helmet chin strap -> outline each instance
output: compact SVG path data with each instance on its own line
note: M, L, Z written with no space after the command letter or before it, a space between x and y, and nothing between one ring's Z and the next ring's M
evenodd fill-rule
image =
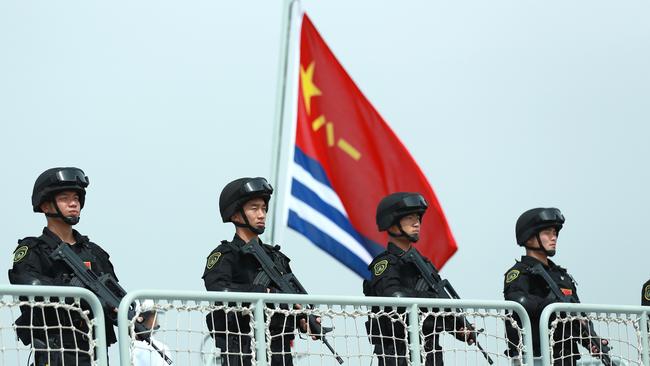
M238 227L247 228L257 235L260 235L264 233L265 229L265 227L259 228L252 226L249 222L246 215L245 214L243 208L240 208L239 213L241 214L243 221L244 219L244 224L233 221L234 225Z
M533 247L525 246L525 248L529 249L529 250L542 252L548 257L552 257L556 254L556 250L546 250L542 244L541 239L538 232L536 236L536 237L539 247Z
M400 223L397 224L400 234L397 234L393 233L389 230L387 230L389 236L394 237L404 237L412 243L416 243L419 239L419 235L417 234L411 235L406 233L403 229Z
M64 216L60 210L57 203L55 199L53 199L52 202L54 206L57 213L46 213L45 215L48 217L53 217L60 218L67 224L73 226L80 222L80 216Z

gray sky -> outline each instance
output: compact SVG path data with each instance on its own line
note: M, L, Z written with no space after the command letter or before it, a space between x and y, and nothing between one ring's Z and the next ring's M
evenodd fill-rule
M428 177L446 213L460 249L441 271L465 298L502 299L502 275L522 252L514 242L514 222L521 212L535 206L558 206L568 219L560 237L556 259L576 278L583 303L638 304L641 284L647 279L647 209L650 205L648 159L650 79L650 4L645 1L391 1L305 1L302 5L348 72L408 147ZM49 166L71 165L83 168L91 180L79 230L108 251L124 288L201 289L205 258L220 240L232 238L233 228L218 219L217 196L224 184L240 176L269 176L280 39L281 1L191 1L163 1L69 2L7 1L0 3L0 150L4 172L1 181L0 240L5 246L0 272L7 273L17 238L40 234L45 218L31 212L30 197L34 178ZM281 243L301 281L311 293L361 295L361 280L295 232L285 232Z

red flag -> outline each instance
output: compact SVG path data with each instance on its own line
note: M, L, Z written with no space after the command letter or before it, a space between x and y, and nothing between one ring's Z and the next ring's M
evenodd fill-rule
M354 83L319 34L310 19L305 15L302 22L300 64L300 75L296 140L296 152L304 154L314 165L320 165L326 176L322 181L328 183L340 199L350 224L361 236L361 240L371 256L378 253L370 247L375 243L385 246L388 240L387 234L378 232L375 220L375 210L380 200L388 194L396 192L420 192L430 204L424 218L417 249L440 269L453 254L457 247L442 209L432 189L423 173L408 151L391 129ZM330 251L331 246L316 243L336 257L345 262L335 250ZM297 229L309 237L315 229L310 231Z

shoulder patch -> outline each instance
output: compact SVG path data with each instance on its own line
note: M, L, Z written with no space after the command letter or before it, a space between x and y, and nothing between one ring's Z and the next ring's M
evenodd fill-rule
M31 248L38 246L41 242L38 237L25 237L25 238L18 240L18 245L21 246L27 246Z
M648 285L646 285L644 291L644 296L645 300L650 301L650 284Z
M288 263L292 260L291 259L285 255L285 254L278 250L274 253L276 253Z
M388 267L388 261L384 259L376 263L373 267L373 272L375 276L378 276L382 274Z
M14 263L19 262L27 255L29 248L28 246L24 245L16 249L14 253L14 257L13 261Z
M506 275L506 283L509 283L513 281L519 277L520 273L520 271L516 269L511 269Z
M239 249L237 246L231 243L226 241L222 241L220 245L219 245L214 249L216 250L223 254L229 252L238 251Z
M206 267L208 269L212 269L218 261L221 255L221 252L217 252L219 251L213 253L208 257Z

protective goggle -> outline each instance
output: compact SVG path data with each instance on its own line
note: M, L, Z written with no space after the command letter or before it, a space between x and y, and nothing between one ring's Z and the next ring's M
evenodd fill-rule
M538 213L538 219L543 222L557 222L561 224L565 222L565 219L563 215L559 209L554 208L550 208L542 211Z
M423 196L419 194L414 195L410 195L403 198L398 202L396 203L395 208L398 210L421 209L425 209L428 208L428 204Z
M84 188L89 185L89 179L81 169L73 168L64 169L57 171L54 178L56 183L73 183L78 184Z
M249 195L259 193L269 194L269 195L273 193L273 189L271 185L263 178L253 178L243 185L241 189L243 194Z

